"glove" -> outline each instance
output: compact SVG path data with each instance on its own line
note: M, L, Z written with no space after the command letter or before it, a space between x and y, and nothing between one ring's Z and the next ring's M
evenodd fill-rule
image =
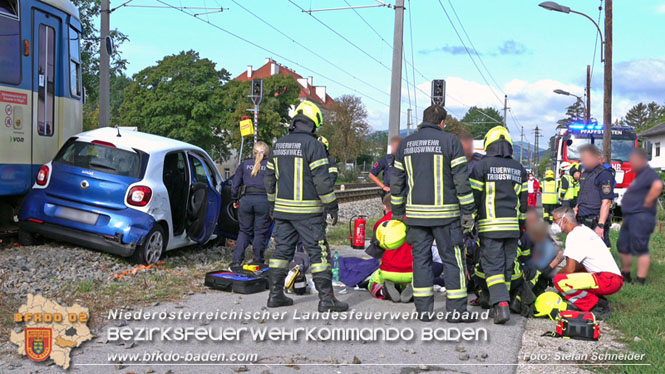
M274 219L274 212L275 204L274 202L270 202L269 205L269 215L271 219Z
M337 201L334 201L334 202L327 204L325 208L326 215L330 215L331 219L332 220L331 225L336 225L338 221L338 214L339 210Z
M465 234L469 234L473 232L475 222L474 218L472 214L464 214L462 217L462 223L463 231Z

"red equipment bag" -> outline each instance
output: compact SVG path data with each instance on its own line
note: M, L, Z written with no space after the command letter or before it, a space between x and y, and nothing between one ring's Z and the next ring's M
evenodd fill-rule
M560 311L557 318L556 331L552 333L552 336L566 338L584 340L598 340L600 337L600 328L598 323L595 318L594 314L589 312L573 311Z

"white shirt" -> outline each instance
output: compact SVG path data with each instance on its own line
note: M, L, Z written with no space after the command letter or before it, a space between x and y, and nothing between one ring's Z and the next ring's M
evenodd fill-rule
M590 273L608 272L620 275L619 269L615 261L603 240L591 229L582 225L578 225L566 237L565 247L563 255L580 263Z
M534 185L535 179L528 179L528 193L531 194L535 193L535 190Z

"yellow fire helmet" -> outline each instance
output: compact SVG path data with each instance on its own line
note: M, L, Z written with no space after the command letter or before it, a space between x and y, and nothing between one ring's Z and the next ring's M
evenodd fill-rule
M554 292L545 292L538 296L534 304L535 308L535 317L540 317L549 316L552 320L554 317L552 311L556 309L558 314L559 311L563 311L567 309L567 305L565 301L561 297L561 296Z
M545 178L554 178L554 172L551 170L546 170L545 174Z
M325 146L326 150L329 150L329 144L328 139L323 136L319 136L318 139L318 141L322 143Z
M487 132L484 138L484 150L487 151L489 145L497 141L502 139L508 141L512 147L513 143L507 128L503 126L496 126Z
M389 220L381 223L377 228L376 233L376 237L379 242L380 247L387 250L393 250L402 246L406 241L406 227L404 223L396 220Z
M298 105L295 110L296 115L301 114L312 120L318 129L323 123L323 119L321 111L317 105L310 101L305 100Z

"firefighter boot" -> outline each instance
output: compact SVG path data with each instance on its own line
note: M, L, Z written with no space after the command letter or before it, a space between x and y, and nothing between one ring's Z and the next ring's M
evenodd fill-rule
M267 303L267 307L272 308L280 307L285 306L289 306L293 305L293 299L292 299L284 295L284 281L287 275L288 269L275 268L271 268L268 272L269 278L269 284L270 288L269 293L269 297Z
M492 309L492 313L494 321L494 324L503 324L510 320L510 310L508 302L503 301L494 305Z
M318 306L318 311L321 312L331 311L338 312L348 311L348 304L347 304L336 299L333 291L332 280L327 278L321 277L315 277L314 282L319 295L320 300Z
M427 296L423 297L414 297L414 302L418 316L419 320L423 322L432 322L434 315L433 310L434 304L434 300L433 296Z

